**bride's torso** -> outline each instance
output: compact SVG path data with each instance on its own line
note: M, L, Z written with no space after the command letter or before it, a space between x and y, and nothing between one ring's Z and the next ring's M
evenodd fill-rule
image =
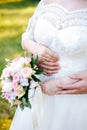
M87 69L87 8L79 10L71 11L70 12L65 9L61 6L57 4L49 4L43 6L35 24L34 31L34 38L36 42L43 44L47 46L55 52L60 58L59 63L61 67L60 71L56 74L53 76L58 77L68 75L72 73L74 73Z

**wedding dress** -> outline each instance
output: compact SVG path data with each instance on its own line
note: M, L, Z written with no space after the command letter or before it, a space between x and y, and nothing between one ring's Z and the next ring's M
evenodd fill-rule
M43 75L39 77L42 81L53 78L68 76L75 73L85 70L87 70L87 8L73 11L68 11L64 8L61 6L57 4L50 4L46 5L41 1L38 6L34 14L29 22L28 28L27 28L26 32L22 34L22 39L24 39L28 37L40 44L46 45L47 46L55 52L60 58L59 63L61 67L61 68L58 73L53 75L54 76L45 76ZM22 111L18 108L15 114L10 130L87 130L87 94L70 95L58 95L52 96L44 95L40 90L40 88L38 88L33 99L31 99L32 107L32 109L26 108Z

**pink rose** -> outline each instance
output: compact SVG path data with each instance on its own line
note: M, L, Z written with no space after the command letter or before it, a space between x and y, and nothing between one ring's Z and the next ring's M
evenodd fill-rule
M9 93L5 92L4 94L3 92L3 96L8 100L10 97Z
M19 80L19 75L18 74L14 74L13 78L13 82L18 82Z
M13 88L16 89L18 87L19 75L17 74L16 73L13 77L13 83L12 81L13 85Z
M15 90L18 86L17 82L13 82L13 89Z
M28 67L24 67L21 71L22 76L26 78L31 77L31 76L33 72L33 70L32 69Z

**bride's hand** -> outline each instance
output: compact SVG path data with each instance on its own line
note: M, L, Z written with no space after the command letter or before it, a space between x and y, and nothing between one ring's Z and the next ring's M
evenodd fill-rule
M38 65L39 68L44 70L45 74L45 75L50 76L55 73L57 73L60 68L58 64L58 60L59 60L58 56L50 49L45 46L41 45L38 46L38 51L37 55L39 56L39 60Z
M65 77L63 78L58 78L47 80L43 82L40 84L42 92L45 94L52 96L58 94L58 92L62 92L63 90L62 86L64 85L62 84L67 84L74 83L78 81L76 78L76 80L74 79L70 79L69 77Z
M39 58L38 67L44 70L45 74L46 75L50 76L51 75L58 72L59 67L58 63L59 57L54 53L56 52L54 52L50 49L44 45L38 43L33 41L28 38L26 40L25 38L22 42L22 46L26 51L30 52L35 55L38 55Z
M62 90L58 91L57 94L87 94L87 71L82 71L84 72L80 72L76 74L71 75L69 78L74 80L78 80L74 83L67 84L65 85L61 85Z

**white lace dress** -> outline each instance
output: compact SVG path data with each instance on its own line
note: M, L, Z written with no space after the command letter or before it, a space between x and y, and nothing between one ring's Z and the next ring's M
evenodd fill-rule
M57 74L49 77L43 75L40 77L42 81L48 79L62 77L85 70L87 70L87 8L74 11L68 11L59 5L58 4L54 4L44 5L42 0L38 6L34 14L29 22L28 28L27 28L26 32L22 35L22 39L29 37L38 43L43 44L47 46L53 50L60 58L59 65L60 63L61 69ZM49 96L42 94L42 93L39 88L37 90L34 97L31 102L32 102L32 109L25 108L23 112L18 108L14 117L10 130L87 130L87 94L69 95L63 95Z

